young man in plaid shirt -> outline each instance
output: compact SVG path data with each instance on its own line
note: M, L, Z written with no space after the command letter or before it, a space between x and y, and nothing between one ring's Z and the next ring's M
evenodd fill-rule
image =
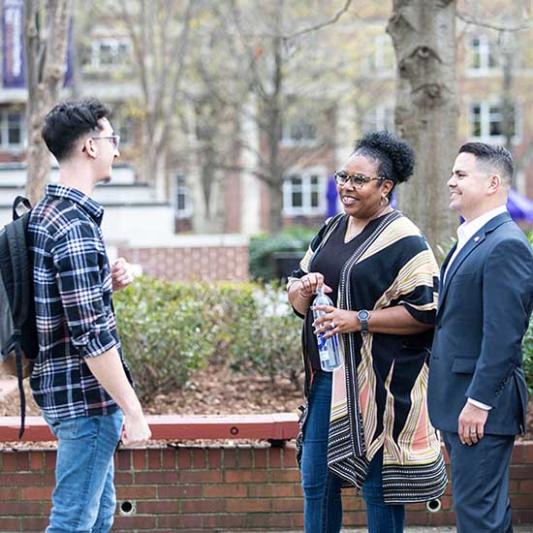
M32 210L29 229L34 268L34 282L39 351L30 379L33 395L47 422L58 439L56 483L52 498L52 509L47 533L90 531L106 532L111 530L115 508L114 469L113 456L120 438L127 445L143 444L150 436L150 431L131 383L129 372L123 360L112 305L112 291L126 286L132 281L123 262L110 267L100 226L103 214L103 207L90 197L97 182L110 181L113 161L118 155L119 136L115 135L108 119L108 110L97 100L61 103L46 115L42 132L45 143L59 163L60 183L48 185L43 200Z

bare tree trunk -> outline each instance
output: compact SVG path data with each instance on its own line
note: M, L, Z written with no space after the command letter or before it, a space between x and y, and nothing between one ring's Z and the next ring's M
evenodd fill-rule
M268 184L269 196L269 230L274 233L281 231L283 224L282 214L283 200L283 178L280 157L280 145L282 125L283 71L282 43L280 37L276 36L273 40L274 69L272 79L272 93L268 100L267 107L268 111L267 124L267 137L269 152L268 168L269 170ZM279 4L278 17L282 12L283 0L279 0ZM276 27L280 28L280 22L278 19Z
M502 32L500 38L502 71L502 85L501 102L502 124L502 133L504 137L505 146L509 151L513 152L513 138L515 134L515 109L513 104L514 58L516 50L515 36L510 32ZM512 178L512 186L516 186L516 172Z
M397 103L395 116L397 132L411 144L416 151L417 161L415 172L409 184L400 187L399 206L423 231L432 246L443 243L453 234L457 216L449 211L446 184L458 149L456 136L458 111L455 64L456 42L455 30L456 0L393 0L393 11L386 30L392 37L397 60Z
M178 93L184 74L189 36L190 23L195 1L173 2L166 0L142 0L132 1L121 0L109 10L124 24L132 43L138 78L142 93L141 104L144 112L143 129L143 159L141 169L141 180L154 185L157 200L162 201L168 199L170 188L167 169L167 158L173 126L172 119L178 106Z
M68 36L68 23L71 7L71 0L49 0L45 2L38 0L25 0L25 9L26 58L28 77L28 98L27 113L28 135L28 171L26 193L32 203L37 202L42 196L50 168L50 157L41 135L41 128L45 115L58 99L64 77L66 52Z

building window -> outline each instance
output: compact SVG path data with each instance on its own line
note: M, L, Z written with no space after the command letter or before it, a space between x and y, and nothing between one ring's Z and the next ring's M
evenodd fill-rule
M394 107L391 105L379 105L365 113L363 121L363 131L365 132L385 130L394 131Z
M298 170L290 173L284 178L283 187L283 211L285 215L292 216L303 215L308 216L324 214L326 209L326 177L324 169L320 168L312 168L310 169Z
M175 211L177 219L187 219L191 217L193 213L193 205L189 189L186 183L186 179L184 175L178 174L176 177Z
M475 139L486 139L492 141L504 141L502 108L500 104L495 104L484 102L471 104L470 109L470 136ZM512 111L511 130L512 137L516 136L516 109L513 105Z
M115 130L120 136L120 145L127 147L131 145L135 137L135 132L136 122L133 117L124 114L119 111L114 113L112 122Z
M387 77L392 76L394 72L395 62L394 49L390 38L386 35L378 35L374 37L372 49L365 59L365 68L366 72L383 77Z
M91 52L89 66L92 69L103 69L105 70L127 65L131 60L131 44L129 40L124 38L110 38L106 39L101 39L93 41L91 45Z
M482 73L495 68L498 66L498 62L496 52L496 46L493 40L489 39L486 35L479 35L475 36L472 36L469 42L469 61L468 66L469 70L475 73Z
M318 134L316 125L312 121L307 118L299 117L294 118L290 118L285 121L283 125L281 143L288 145L312 145L316 143L318 139Z
M0 148L5 149L18 149L22 148L24 140L24 116L22 112L10 110L0 110Z

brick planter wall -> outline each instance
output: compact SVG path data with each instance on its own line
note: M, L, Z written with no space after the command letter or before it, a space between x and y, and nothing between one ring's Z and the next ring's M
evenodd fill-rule
M205 531L286 531L302 529L302 501L294 447L290 444L284 448L271 448L266 444L253 447L243 445L208 447L164 447L141 450L122 450L118 452L116 481L119 506L113 532L149 531L186 531L190 533ZM15 531L43 531L46 525L54 476L55 451L51 450L3 451L0 455L0 530L4 533ZM515 524L533 523L533 442L522 442L515 445L511 473L511 496ZM453 524L453 514L450 510L449 490L442 500L443 508L439 513L428 513L422 505L408 506L408 524L437 526ZM365 526L363 501L350 489L344 492L344 526Z
M176 280L189 281L216 281L220 280L235 281L245 281L249 279L248 262L248 246L216 246L194 247L189 247L131 248L117 247L117 255L126 257L130 263L140 264L145 274L154 277L172 281Z

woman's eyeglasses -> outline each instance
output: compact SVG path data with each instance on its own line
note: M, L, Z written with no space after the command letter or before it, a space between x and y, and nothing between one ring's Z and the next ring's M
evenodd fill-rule
M365 185L374 180L382 181L385 179L381 177L372 177L366 176L362 174L349 174L345 171L339 171L335 173L335 181L339 186L343 186L349 181L354 187L358 189L362 189Z

